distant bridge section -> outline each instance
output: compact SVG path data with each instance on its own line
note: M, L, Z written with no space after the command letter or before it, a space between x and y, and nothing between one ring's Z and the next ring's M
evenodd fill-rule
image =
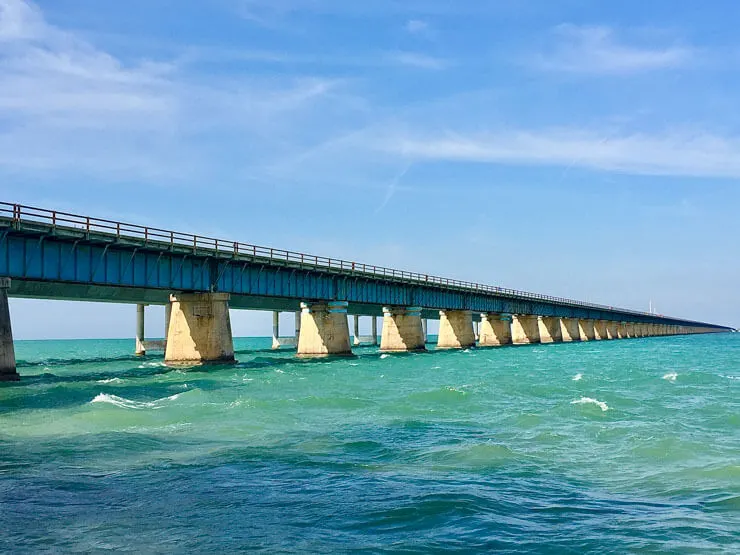
M164 305L177 309L175 319L169 321L168 340L178 325L192 332L217 312L228 314L228 308L302 312L295 328L312 321L316 337L310 340L308 330L295 339L300 354L337 354L348 351L343 331L348 315L383 316L387 350L406 350L410 346L418 348L418 337L404 338L406 323L418 331L422 318L441 318L441 328L450 327L454 336L462 334L468 344L472 322L495 328L500 321L511 322L512 342L529 335L529 342L541 342L549 327L555 338L561 338L569 322L594 322L595 333L574 328L564 334L588 340L590 335L598 335L600 323L613 323L615 339L623 325L623 336L629 336L628 325L680 333L731 331L721 326L452 279L277 249L9 203L0 203L0 276L10 278L4 296ZM203 348L197 337L190 337L192 351L181 360L213 360L195 353ZM217 357L229 359L228 344L225 349L213 347ZM340 346L331 346L329 336L342 335ZM302 350L300 338L314 345ZM599 331L607 338L610 324ZM180 317L195 306L195 314ZM506 344L506 331L498 340ZM337 335L334 329L334 322L341 327Z

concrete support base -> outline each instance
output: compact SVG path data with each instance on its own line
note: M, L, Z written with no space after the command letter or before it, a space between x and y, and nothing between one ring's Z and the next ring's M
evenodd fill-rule
M297 346L300 333L301 323L301 312L295 312L295 319L294 336L290 337L291 336L281 337L280 334L280 325L279 321L280 313L279 311L273 311L273 326L272 349L276 350L284 346Z
M602 320L594 320L594 339L598 341L599 340L604 340L608 339L607 334L607 325L606 321Z
M381 351L390 352L421 351L425 350L425 336L421 316L421 308L384 307L384 317L381 342Z
M0 381L18 381L20 378L17 372L12 333L12 329L8 299L8 292L11 282L10 278L0 278Z
M618 323L613 321L607 321L606 324L607 339L612 340L619 338L618 329Z
M579 324L578 319L572 318L560 318L561 337L563 342L573 342L581 340Z
M440 311L440 326L437 347L439 349L455 349L466 348L474 346L476 341L471 311Z
M579 320L579 332L581 341L591 341L595 340L595 331L594 320L587 320Z
M479 346L483 347L509 345L512 343L511 328L511 321L508 316L492 313L482 313L481 317L479 341Z
M137 317L136 324L135 347L135 356L144 356L146 353L146 349L144 345L145 339L145 305L141 304L137 304Z
M173 364L227 363L235 360L228 305L229 293L177 293L170 296L172 309L165 353L165 363Z
M361 336L359 330L359 315L353 315L353 346L368 345L378 345L377 319L375 316L371 317L371 336Z
M536 344L540 343L539 326L538 317L529 315L513 315L511 327L512 339L512 343L516 345L532 344Z
M298 344L298 356L304 357L337 356L346 356L352 354L347 316L347 309L348 303L343 301L334 301L327 303L302 303L300 334Z
M538 330L540 341L540 343L558 343L563 341L560 318L554 317L538 317Z

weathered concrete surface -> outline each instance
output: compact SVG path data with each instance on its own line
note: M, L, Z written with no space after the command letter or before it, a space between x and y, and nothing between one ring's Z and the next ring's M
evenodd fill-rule
M352 355L347 312L347 303L340 301L326 303L301 303L301 321L298 345L298 356L305 357L316 357L332 355Z
M383 307L384 316L380 351L390 352L425 351L425 339L420 307Z
M230 294L224 293L177 293L170 296L172 308L165 355L165 362L169 364L190 364L228 362L234 362L234 352L228 304Z
M8 278L0 278L0 381L16 381L20 379L17 372L12 332L12 327L8 299L8 291L11 285L11 280Z
M512 315L511 331L512 335L512 343L516 345L532 344L536 344L540 343L538 316L529 315Z
M384 352L424 351L426 340L423 327L420 307L383 307L384 316L382 329L380 350Z
M595 341L595 327L594 320L586 319L580 319L579 322L579 332L581 341Z
M481 320L479 340L479 346L483 347L509 345L512 343L511 326L511 321L508 316L494 313L482 313Z
M553 343L562 342L563 338L562 334L560 318L554 317L538 317L538 331L541 343Z
M598 341L599 340L604 340L608 339L607 334L607 328L606 321L602 320L594 320L594 339Z
M142 356L146 354L146 348L144 344L145 340L145 305L141 304L137 304L137 318L136 323L135 346L135 356Z
M578 319L572 318L560 318L561 337L564 342L569 342L580 341L580 331Z
M466 348L474 346L476 341L471 311L446 311L442 310L440 313L440 323L437 347L439 349L455 349Z
M618 322L614 321L607 321L606 324L607 339L612 340L619 339L618 326Z

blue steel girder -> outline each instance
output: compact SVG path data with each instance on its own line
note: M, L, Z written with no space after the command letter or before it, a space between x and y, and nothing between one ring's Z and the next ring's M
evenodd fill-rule
M470 310L477 313L488 312L653 323L695 324L694 322L665 318L615 309L609 310L533 298L520 298L510 295L423 282L412 282L391 276L370 276L354 271L342 271L264 260L259 258L202 249L137 241L101 233L75 233L36 224L27 228L0 222L0 275L12 278L11 295L113 301L117 298L130 302L166 301L171 291L230 292L234 305L242 307L296 307L299 301L348 301L352 307L374 314L383 306L420 306L427 310Z

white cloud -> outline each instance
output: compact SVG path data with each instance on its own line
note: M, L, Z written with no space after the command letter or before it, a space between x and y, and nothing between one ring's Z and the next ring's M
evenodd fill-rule
M417 19L412 19L407 22L406 27L407 32L413 35L426 35L430 30L429 24L425 21Z
M214 148L202 137L217 130L234 149L249 143L252 156L259 157L269 150L270 141L282 146L302 133L293 129L311 117L311 108L333 96L332 105L341 105L335 94L340 85L338 80L308 77L238 75L232 76L192 74L178 62L143 60L126 62L71 33L48 24L34 3L22 0L0 0L0 169L47 172L59 170L116 178L177 179L207 174ZM243 164L249 164L246 156L241 158Z
M389 59L398 64L424 69L435 70L441 70L448 67L448 62L444 59L420 53L412 52L400 51L389 54Z
M627 44L619 39L611 28L603 26L578 26L566 24L556 27L555 32L556 42L552 48L552 52L536 56L534 62L537 67L548 70L577 73L608 74L623 74L681 67L692 59L693 51L689 48L678 46L647 46Z
M704 133L671 132L663 134L632 133L619 135L583 130L558 129L532 130L484 134L467 134L421 135L405 134L378 136L374 138L374 148L408 159L501 164L577 167L636 174L652 175L731 178L740 178L740 137L725 137Z

